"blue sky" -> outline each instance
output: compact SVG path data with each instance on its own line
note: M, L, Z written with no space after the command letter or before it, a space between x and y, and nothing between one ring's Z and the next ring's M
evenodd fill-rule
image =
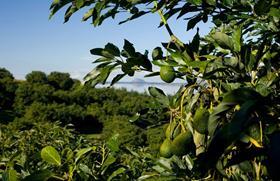
M89 52L90 48L103 47L106 43L111 42L120 47L123 45L123 40L126 39L133 43L138 51L143 51L146 49L150 51L161 43L169 40L167 32L162 28L157 28L159 22L159 18L158 14L149 15L139 19L122 25L118 25L118 21L107 21L100 27L95 28L88 22L81 22L81 19L83 11L73 16L68 23L63 24L63 17L65 9L61 10L54 18L48 21L49 13L49 7L52 1L50 0L12 0L1 0L0 13L0 67L4 67L11 71L16 78L23 79L25 75L33 70L40 70L48 73L52 71L56 71L69 72L73 78L81 78L93 68L92 62L94 59ZM186 21L172 21L170 23L176 35L184 41L190 41L195 31L186 33ZM209 24L202 24L201 33L204 34L209 31ZM120 17L116 20L122 20Z

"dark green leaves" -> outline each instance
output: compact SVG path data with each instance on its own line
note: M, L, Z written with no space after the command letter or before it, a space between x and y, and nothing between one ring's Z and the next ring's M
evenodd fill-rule
M211 141L207 151L206 154L207 161L209 164L209 166L214 166L211 164L215 164L223 153L226 148L239 138L239 136L244 129L249 126L248 125L250 121L251 121L250 116L255 105L256 105L256 101L246 101L241 107L239 111L235 113L230 123L228 123L219 129L216 133Z
M280 134L278 130L277 132L276 132L270 136L270 147L268 149L268 162L267 164L269 173L270 173L273 180L275 180L279 179L280 174L279 171L280 158L279 154L280 148Z
M257 15L259 15L259 16L264 14L268 12L270 8L271 2L273 1L269 0L258 0L254 7L254 10Z
M202 20L202 14L199 14L189 20L187 26L187 31L195 27L198 22Z
M138 18L150 12L147 11L140 11L133 14L133 15L125 20L120 22L119 24L122 24L127 22Z
M49 180L53 175L54 177L54 175L51 171L47 170L42 170L35 172L28 176L23 179L23 181L45 181Z
M136 51L132 43L131 44L128 40L124 40L124 46L121 52L118 47L111 43L106 44L104 48L95 48L90 51L92 55L101 56L92 63L98 64L91 72L87 74L85 78L86 82L94 86L100 83L105 84L110 75L113 70L117 69L121 69L122 73L116 75L111 81L110 85L113 85L127 75L133 76L136 71L152 71L152 65L150 61L147 56L147 51L143 54Z
M124 54L128 57L134 57L135 55L135 49L133 45L133 44L126 40L124 42L123 50L125 50L121 53Z
M109 44L105 45L105 49L110 53L115 56L120 56L120 51L118 47L111 43L107 43Z
M240 89L236 89L229 92L224 96L223 101L225 103L238 104L242 104L247 101L250 100L260 100L261 98L260 94L259 94L254 90L250 88L238 88Z
M159 47L157 47L153 50L152 55L152 59L155 60L159 60L163 58L163 52L161 48Z

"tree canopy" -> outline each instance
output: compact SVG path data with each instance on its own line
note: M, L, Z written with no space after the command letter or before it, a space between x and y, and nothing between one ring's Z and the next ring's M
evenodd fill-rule
M54 0L50 8L50 18L63 7L68 6L65 13L65 23L75 12L87 10L81 20L89 21L95 26L99 26L109 18L114 18L121 13L125 13L127 19L121 20L121 24L151 13L158 13L160 21L154 24L166 29L171 37L150 52L138 52L129 40L125 40L122 49L109 42L102 48L94 48L89 51L94 55L94 68L85 78L87 85L83 86L71 79L69 75L55 72L47 76L47 84L38 84L34 76L30 76L36 83L22 82L16 91L11 91L16 97L14 106L25 119L34 119L42 122L46 119L60 120L67 124L73 124L81 130L89 131L90 123L96 123L100 119L102 124L92 124L98 129L103 126L102 133L106 137L116 132L104 145L76 150L83 142L76 146L61 148L70 140L67 136L60 147L57 142L52 143L61 151L62 160L58 151L52 146L45 146L41 151L42 160L36 162L36 171L47 168L48 173L60 175L59 180L198 180L279 180L280 151L280 83L279 79L280 9L280 2L275 0L171 0ZM168 84L177 79L185 80L185 84L173 95L167 95L157 87L149 87L150 96L119 91L118 93L104 89L97 90L90 87L99 84L105 84L109 77L113 75L112 85L126 76L132 76L139 71L144 72L146 76L158 76ZM183 31L196 28L196 34L186 43L177 38L168 21L186 20L186 27ZM36 176L36 172L28 176L24 166L14 166L10 160L3 164L12 169L5 171L3 178L22 173L22 178ZM14 152L9 148L22 149L21 142L10 143L7 135L9 127L4 133L4 144L3 155L11 154L14 160ZM200 36L199 22L212 22L214 26L206 36ZM13 83L13 78L6 70L0 69L0 81L7 80ZM147 148L152 148L156 154L147 153ZM51 126L47 124L41 128L46 130ZM11 90L4 86L0 91ZM42 134L42 132L32 130L33 133ZM29 141L28 136L24 136L25 141ZM110 73L119 70L117 75ZM24 135L23 131L15 136ZM33 143L32 149L38 149ZM67 129L59 134L67 133ZM155 100L149 105L149 100ZM45 136L43 141L49 140ZM36 146L40 142L35 141ZM52 154L52 158L46 154Z

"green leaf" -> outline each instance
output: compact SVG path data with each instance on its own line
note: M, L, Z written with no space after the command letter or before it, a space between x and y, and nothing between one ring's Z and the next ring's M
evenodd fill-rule
M242 36L241 38L242 32L241 27L239 27L235 29L232 35L233 45L234 43L234 48L235 52L240 52L241 50L241 40Z
M131 44L128 40L124 40L124 44L123 48L125 52L128 56L134 57L135 55L135 49L132 43Z
M202 17L202 15L200 14L196 16L188 21L187 27L187 31L195 27L196 24L200 21L201 21Z
M113 156L114 155L110 153L107 157L102 165L101 169L103 173L104 172L105 172L107 168L111 165L116 162L117 159Z
M186 65L186 63L183 57L182 52L177 51L173 51L169 50L168 51L175 62L176 62L180 65Z
M197 6L202 4L202 0L188 0L188 2L190 2L192 4L197 5Z
M169 66L174 67L178 66L178 63L172 60L154 60L151 62L155 65L160 66Z
M47 170L42 170L35 172L28 176L23 179L23 181L45 181L49 180L53 175L54 177L54 175L51 171Z
M76 6L79 10L84 4L84 0L76 0Z
M198 155L204 152L205 152L206 146L205 142L206 138L206 136L207 135L203 134L198 133L200 132L194 131L193 135L193 139L196 147L196 155Z
M75 156L75 163L77 163L83 155L84 155L89 152L93 150L97 150L96 149L95 145L94 147L85 148L78 150L78 151Z
M82 19L82 21L87 21L93 14L94 8L92 8L88 10L84 15Z
M126 74L130 76L133 76L135 71L131 68L134 66L132 63L128 62L123 64L122 65L121 70Z
M119 168L116 170L109 176L108 181L110 181L115 177L125 172L126 170L126 169L122 167L120 168Z
M118 139L119 138L119 134L114 134L106 143L107 147L113 152L117 152L121 149L119 149L120 143Z
M197 11L198 7L194 5L190 4L192 3L186 2L188 3L185 3L181 10L181 11L177 17L177 19L178 19L184 15L190 13L190 12L194 12Z
M190 46L193 52L198 52L200 43L199 29L197 29L197 32L194 37L191 43L190 42Z
M118 82L120 80L128 74L119 74L115 76L111 82L110 86L111 84L111 86Z
M2 174L2 180L5 181L17 181L18 180L17 176L17 172L15 170L11 169L10 169L6 171Z
M158 60L163 58L163 52L161 48L159 47L157 47L153 50L152 55L152 59L154 60Z
M229 92L224 95L223 102L227 103L236 104L242 104L247 101L250 100L260 100L261 98L260 94L258 93L254 90L250 88L243 87L241 88L235 89Z
M257 66L258 62L256 58L257 57L252 54L251 46L247 45L248 46L242 46L241 49L241 57L244 62L245 66L245 69L250 72L253 70L255 70Z
M161 89L154 87L149 87L148 90L151 96L153 97L160 103L165 107L168 107L169 105L169 100L168 98Z
M138 53L138 58L137 56L136 60L141 67L142 65L143 69L144 67L146 71L152 71L152 64L149 59L148 59L146 55L141 55L143 54Z
M121 24L122 24L132 20L140 17L150 12L147 11L140 11L136 13L131 16L125 20L118 23Z
M113 55L116 56L120 56L120 51L118 47L111 43L107 43L109 44L105 45L105 49Z
M148 74L143 77L148 77L159 76L160 74L160 72L155 72Z
M45 161L52 164L59 165L57 166L61 165L61 159L59 154L55 148L51 146L48 146L44 147L41 151L41 158Z
M99 76L97 80L98 80L98 84L99 83L105 84L107 79L108 79L109 76L112 71L118 64L113 64L115 65L109 65L101 69L100 75Z
M225 49L234 50L234 45L230 37L224 33L220 32L217 32L212 36L213 38L220 47Z
M56 12L66 5L67 4L71 3L73 1L71 0L66 0L60 1L62 0L57 1L59 0L54 0L53 3L50 8L51 10L49 17L50 20Z
M269 15L272 16L280 18L280 9L274 8L270 8L270 10Z
M101 48L93 48L95 49L91 49L90 52L93 56L94 55L103 56L104 57L113 59L114 57L113 53L112 55L108 50Z
M100 74L101 71L98 69L94 68L92 71L87 74L84 78L85 82L91 81L92 80L97 79Z
M52 9L52 8L60 3L60 0L53 0L52 5L51 3L50 9Z
M228 6L232 6L233 2L233 0L223 0L221 1L225 4L224 5Z
M219 120L223 115L225 112L232 108L231 103L227 103L223 102L218 105L218 106L214 108L213 112L210 114L208 122L208 132L210 136L212 136L216 130L219 125Z
M78 10L76 6L70 5L72 6L69 6L65 13L64 19L64 23L68 22L71 16Z

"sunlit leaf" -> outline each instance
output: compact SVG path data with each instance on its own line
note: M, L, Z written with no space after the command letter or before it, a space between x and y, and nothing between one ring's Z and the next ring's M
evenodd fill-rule
M75 156L75 163L77 163L81 158L81 157L91 151L96 149L96 147L87 147L89 148L85 148L78 150L78 151Z
M109 176L108 181L110 181L115 177L125 172L126 170L126 169L122 167L120 168L119 168L116 170Z
M41 151L41 156L43 160L51 164L60 165L61 165L61 159L59 154L55 148L51 146L48 146L44 147Z

